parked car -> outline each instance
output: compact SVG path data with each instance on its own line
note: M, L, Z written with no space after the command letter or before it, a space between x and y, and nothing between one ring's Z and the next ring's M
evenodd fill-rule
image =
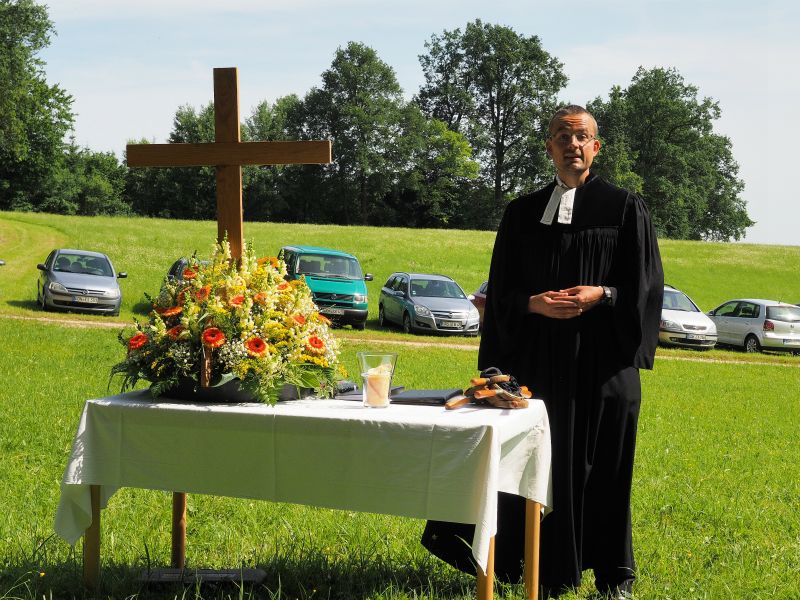
M185 270L189 265L190 259L185 257L181 257L174 262L167 273L167 277L169 281L179 280L178 281L183 280ZM208 260L199 260L198 262L202 265L207 266L211 262Z
M319 312L338 325L350 324L354 329L364 329L368 311L368 296L365 281L372 281L373 277L370 273L363 274L358 259L351 254L332 249L308 246L284 246L281 250L281 255L287 266L287 279L304 278L311 291Z
M772 300L758 299L735 299L724 303L708 313L718 328L718 343L743 347L748 352L758 352L764 349L782 351L800 352L800 307L790 304Z
M477 335L479 328L479 314L459 285L449 277L440 275L400 272L395 272L390 276L381 290L379 302L379 323L382 327L389 323L401 325L405 333L418 332Z
M671 345L709 349L714 347L717 342L717 328L713 321L683 292L669 285L664 285L664 291L659 336L659 342L665 345Z
M37 302L43 310L52 309L69 309L115 315L119 315L122 295L117 279L128 277L126 272L116 272L110 260L104 253L70 249L54 249L48 256L45 262L36 265L40 272L37 282Z
M484 281L474 293L469 295L468 298L478 311L480 326L482 328L484 314L486 302L486 296L488 285L488 281Z

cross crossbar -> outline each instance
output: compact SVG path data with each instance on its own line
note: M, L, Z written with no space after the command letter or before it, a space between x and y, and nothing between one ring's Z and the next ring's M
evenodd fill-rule
M223 142L188 144L180 143L132 145L127 145L127 164L132 167L174 167L197 166L254 165L300 164L318 164L331 162L331 141L318 141Z

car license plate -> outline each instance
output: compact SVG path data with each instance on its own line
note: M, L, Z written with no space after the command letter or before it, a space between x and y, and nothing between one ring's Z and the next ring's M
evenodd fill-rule
M460 328L462 327L462 323L457 321L451 321L443 320L440 324L441 327L456 328Z
M332 315L344 315L344 309L340 308L330 307L327 307L320 309L320 313Z
M702 334L688 334L686 335L687 339L700 340L704 340L706 339L706 335Z
M74 302L94 304L98 302L98 298L96 297L84 296L76 296L72 298Z

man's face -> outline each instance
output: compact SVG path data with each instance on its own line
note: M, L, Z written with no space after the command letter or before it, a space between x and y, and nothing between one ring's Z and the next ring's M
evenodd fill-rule
M596 131L593 119L587 114L565 115L555 121L550 131L550 136L546 142L547 153L551 157L558 172L566 174L580 174L588 171L593 161L600 148L600 142L595 137Z

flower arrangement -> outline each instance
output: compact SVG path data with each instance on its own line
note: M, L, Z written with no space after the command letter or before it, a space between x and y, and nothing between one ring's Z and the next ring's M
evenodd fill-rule
M184 271L182 280L165 280L157 299L148 298L153 306L146 323L139 322L120 333L119 340L127 350L127 357L112 368L111 376L122 375L122 391L132 388L140 380L151 381L150 392L156 397L189 380L193 386L219 385L238 378L240 388L261 401L274 404L285 384L314 389L319 396L332 396L337 371L341 371L338 345L330 330L330 321L318 312L304 279L286 281L286 264L276 257L257 258L245 243L241 261L232 260L228 241L215 245L211 260L204 264L194 256Z

